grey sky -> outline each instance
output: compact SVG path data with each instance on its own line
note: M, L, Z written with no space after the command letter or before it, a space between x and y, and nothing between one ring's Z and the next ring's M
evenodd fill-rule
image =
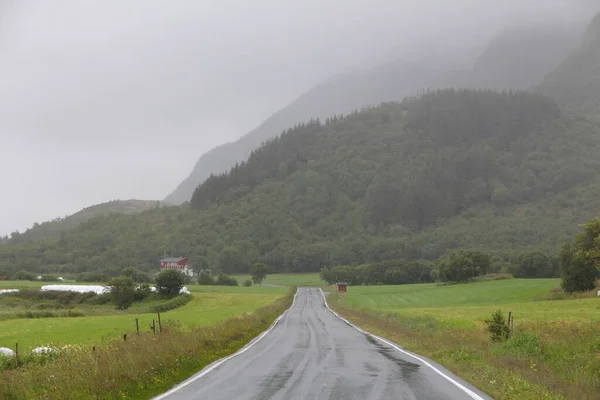
M550 20L556 21L582 17L584 9L595 1L557 0L329 0L217 1L199 0L0 0L0 144L2 151L0 218L0 234L78 211L83 207L118 198L163 199L189 172L200 155L216 145L241 136L304 91L333 74L377 64L392 57L415 56L419 49L436 50L477 48L502 27L515 21Z

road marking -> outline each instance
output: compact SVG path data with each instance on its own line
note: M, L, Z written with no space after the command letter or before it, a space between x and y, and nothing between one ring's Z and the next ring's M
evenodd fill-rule
M251 348L256 344L273 329L276 325L294 306L299 289L294 295L292 305L274 321L268 329L262 333L247 345L233 354L217 361L210 367L205 369L166 392L151 399L153 400L161 400L185 387L208 374L209 373L220 366L227 361L242 354Z
M323 290L319 288L321 292L326 308L341 320L350 326L356 329L362 333L370 336L392 347L398 351L411 357L419 361L453 384L467 394L471 399L478 400L487 400L444 373L429 362L399 347L393 343L385 339L364 330L348 321L330 308L328 304Z

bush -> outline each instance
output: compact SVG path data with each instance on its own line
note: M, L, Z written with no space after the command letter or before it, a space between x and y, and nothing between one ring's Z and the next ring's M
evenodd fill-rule
M213 285L215 284L215 280L214 279L209 273L205 272L201 272L198 278L198 284L201 285Z
M158 293L163 294L169 296L174 296L178 295L184 284L185 279L183 274L176 270L172 269L167 269L156 276L155 280Z
M238 280L230 276L224 274L220 274L217 278L215 284L221 286L238 286Z
M105 282L109 279L108 275L102 272L94 271L90 271L92 272L83 272L77 275L76 277L76 281L79 282Z
M33 281L31 280L36 280L36 275L30 272L23 270L21 270L16 273L15 274L13 278L15 280L28 280Z
M492 315L490 319L486 319L485 322L488 326L487 329L490 334L493 341L498 342L506 340L509 336L509 328L506 320L501 310L496 310Z
M134 301L142 301L148 298L152 293L151 289L149 284L143 284L135 290L134 297Z
M193 296L189 294L183 294L177 296L162 304L157 305L150 308L149 312L156 313L161 312L165 312L182 306L186 304L192 300Z
M244 281L243 284L244 287L250 287L254 284L253 283L251 279L248 279Z

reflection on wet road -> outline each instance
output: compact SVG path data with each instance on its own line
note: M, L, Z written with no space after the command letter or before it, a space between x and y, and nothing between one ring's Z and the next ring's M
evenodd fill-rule
M337 317L327 309L319 289L307 288L298 291L294 305L268 334L245 352L223 363L198 379L192 381L160 399L168 400L199 399L215 400L318 399L344 400L357 399L426 399L430 400L485 399L490 398L437 365L446 377L416 359L353 328ZM461 389L458 385L464 386L467 390Z

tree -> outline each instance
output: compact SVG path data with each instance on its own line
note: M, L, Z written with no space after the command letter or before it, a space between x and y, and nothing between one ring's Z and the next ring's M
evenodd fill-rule
M155 279L157 291L159 293L170 296L175 296L179 294L184 284L185 279L182 273L176 270L172 269L167 269L158 274Z
M587 260L584 251L573 248L570 244L566 244L561 250L560 255L560 261L562 272L562 286L565 291L569 293L576 292L583 292L591 290L595 288L595 282L598 276L598 272L594 265Z
M111 288L111 297L117 308L123 310L128 308L133 304L136 289L135 284L132 278L128 276L122 276L117 278L113 278L108 284Z
M600 258L600 218L590 221L584 225L584 232L576 236L575 244L567 244L563 246L559 255L560 266L562 271L562 287L567 292L579 292L588 291L594 289L596 285L596 280L600 274L600 270L598 269Z
M443 279L452 282L465 282L477 276L487 273L490 263L490 259L488 255L479 251L459 250L452 253L448 262L440 265L440 274L443 270Z
M261 284L262 282L266 277L268 272L269 272L270 268L269 266L263 263L255 263L250 269L250 273L252 276L252 281L256 284Z

